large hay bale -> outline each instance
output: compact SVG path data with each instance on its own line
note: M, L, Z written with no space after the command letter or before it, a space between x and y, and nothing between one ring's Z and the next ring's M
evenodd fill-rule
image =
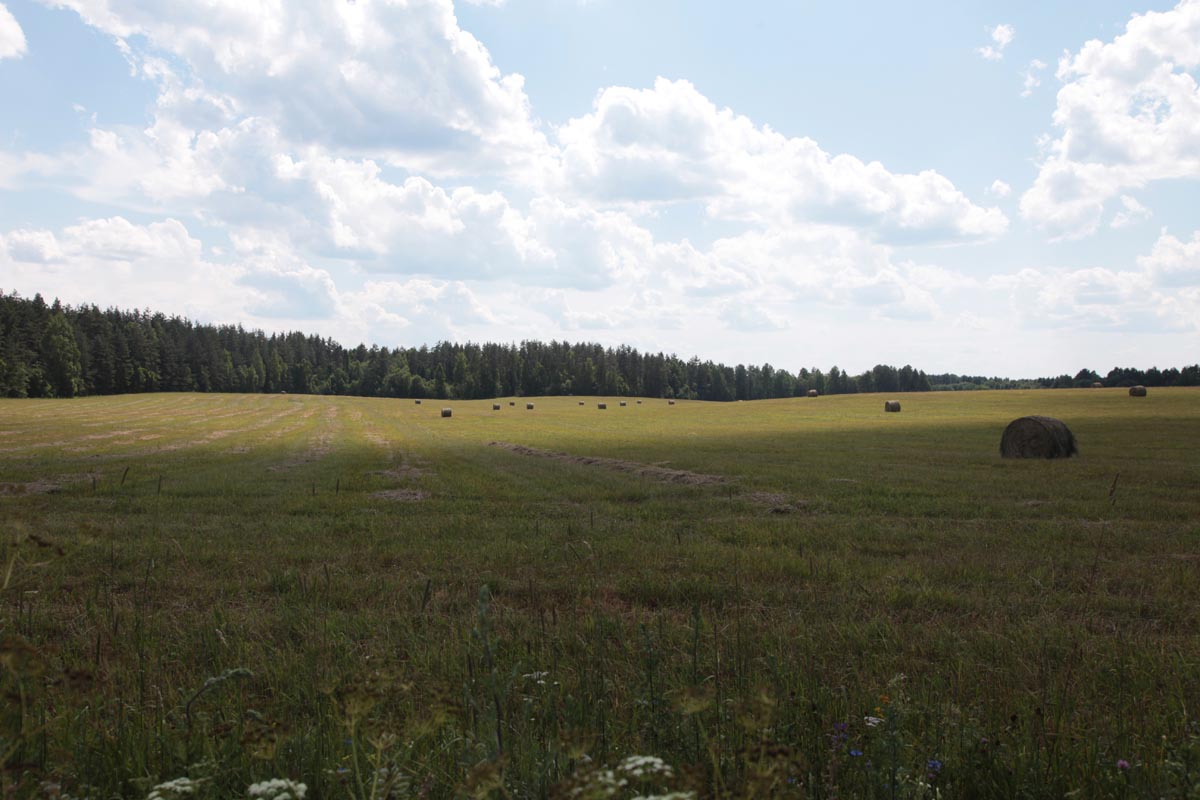
M1147 394L1147 390L1145 386L1141 385L1137 385L1129 388L1129 395L1132 397L1145 397Z
M597 406L599 410L603 410L607 409L607 404L605 403L598 403Z
M673 399L669 400L668 399L668 404L671 405L675 405L676 403L677 402Z
M585 405L585 401L581 401L583 400L577 402L579 406L583 406Z
M1097 389L1099 388L1103 388L1103 383L1098 381L1091 384L1091 388Z
M1075 437L1065 423L1058 419L1041 416L1027 416L1015 420L1007 426L1002 436L1000 451L1003 458L1064 458L1076 455L1078 451Z
M448 418L452 416L452 408L441 408L441 418Z
M511 407L514 407L515 405L515 401L509 401L508 405Z
M885 412L901 412L901 406L899 401L885 401Z
M526 402L526 410L533 410L535 407L534 403L530 402Z
M620 407L625 407L627 406L627 402L625 401L620 401L619 403Z
M496 411L501 410L501 405L498 403L493 403L492 408L493 411Z
M642 400L638 400L637 399L636 404L640 405L642 404Z
M415 402L416 405L421 405L422 403L423 402L419 399L415 400Z
M815 389L810 389L807 393L807 397L819 397L819 392Z

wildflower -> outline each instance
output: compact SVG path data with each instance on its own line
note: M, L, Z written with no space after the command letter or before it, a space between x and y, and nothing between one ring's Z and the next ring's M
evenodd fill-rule
M941 771L943 765L941 761L936 759L929 759L927 762L927 767L929 771L935 774Z
M641 777L661 774L667 777L671 777L673 769L661 759L655 756L629 756L618 765L619 770L628 774L633 777Z
M1122 771L1126 771L1130 769L1130 762L1127 760L1122 758L1117 760L1116 765L1118 769Z
M882 723L883 719L878 716L869 715L864 718L865 724L869 727L876 727Z
M852 749L849 751L849 755L856 758L863 755L863 751L858 749Z
M546 685L546 678L551 674L547 671L537 671L535 672L529 673L522 675L523 679L532 681L539 685Z
M253 784L247 789L248 795L256 800L304 800L307 790L306 784L279 778Z
M186 777L182 777L159 784L153 787L146 800L176 800L194 794L200 782Z

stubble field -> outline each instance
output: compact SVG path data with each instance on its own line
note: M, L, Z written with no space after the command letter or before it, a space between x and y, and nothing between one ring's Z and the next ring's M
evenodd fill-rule
M901 414L884 414L882 394L720 404L626 398L542 398L468 402L259 395L141 395L61 401L0 401L0 681L7 698L0 728L4 796L147 797L159 783L186 777L159 797L245 797L249 784L277 777L306 783L309 797L1066 797L1200 797L1200 390L1155 388L1146 399L1108 390L903 394ZM1077 435L1081 456L1057 461L1002 460L997 452L1003 426L1026 413L1060 417Z

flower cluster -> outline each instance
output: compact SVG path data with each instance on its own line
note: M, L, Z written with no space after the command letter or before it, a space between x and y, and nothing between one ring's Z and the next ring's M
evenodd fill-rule
M306 784L279 778L253 784L247 790L249 797L255 800L303 800L307 792Z
M161 783L153 787L148 795L146 800L179 800L195 793L200 782L186 777L182 777L173 780Z

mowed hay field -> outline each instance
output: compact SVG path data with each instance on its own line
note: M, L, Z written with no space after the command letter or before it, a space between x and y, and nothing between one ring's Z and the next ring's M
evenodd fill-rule
M1198 797L1200 786L1200 390L1153 389L1145 399L1110 390L905 394L902 413L884 413L882 394L724 404L581 398L457 402L295 396L165 394L55 401L0 400L0 529L3 558L0 751L4 797L146 797L156 784L187 776L190 798L244 797L250 783L278 777L305 782L309 797L1067 797ZM1027 413L1061 418L1076 434L1081 456L1066 461L1003 460L997 451L1004 426Z

